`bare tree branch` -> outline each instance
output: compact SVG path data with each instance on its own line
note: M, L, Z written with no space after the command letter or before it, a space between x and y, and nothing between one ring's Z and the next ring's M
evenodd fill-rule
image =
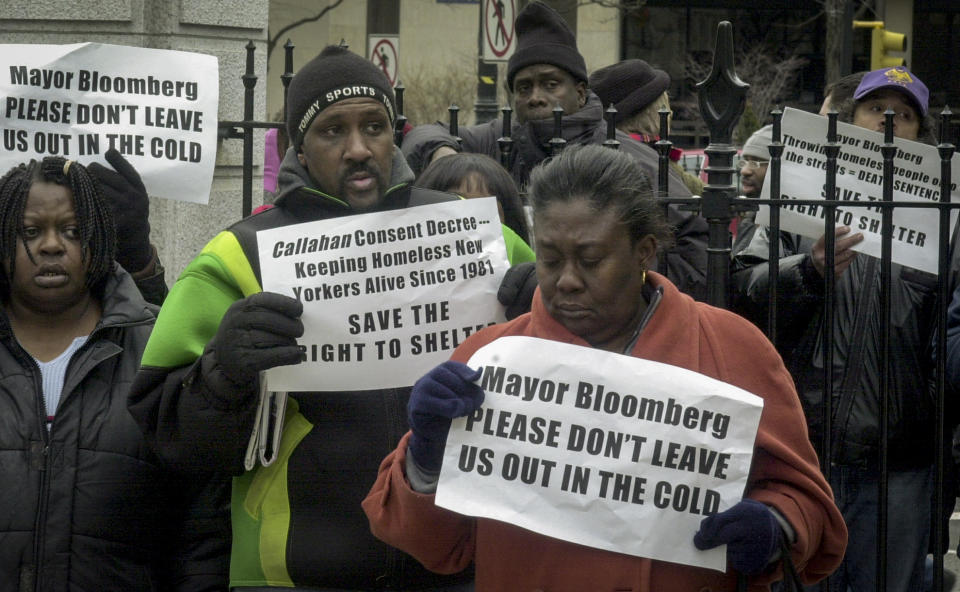
M283 27L274 35L268 38L267 45L267 56L268 60L279 40L285 33L304 24L317 21L324 17L327 13L340 5L345 0L336 0L334 2L323 9L317 14L313 16L300 19Z
M842 63L844 39L852 36L852 31L845 31L846 27L853 25L845 22L846 5L853 0L825 0L824 9L826 20L826 37L824 46L825 50L825 81L830 84L841 78L843 65Z
M806 60L794 54L784 57L778 56L767 47L761 44L739 51L735 58L737 76L751 85L747 95L747 104L759 119L761 124L768 116L771 110L782 101L791 92L797 81L797 72L805 66ZM699 60L688 54L685 66L685 76L696 83L707 78L712 68L712 60L708 58ZM691 101L677 101L677 107L682 107L699 116L699 104L694 96Z

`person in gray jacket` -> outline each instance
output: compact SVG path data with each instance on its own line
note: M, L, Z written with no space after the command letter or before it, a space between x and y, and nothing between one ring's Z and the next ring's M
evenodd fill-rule
M516 19L517 48L507 65L507 88L511 92L516 121L510 126L513 148L506 166L522 191L526 186L531 169L551 155L551 140L554 135L553 109L558 105L564 109L561 134L567 144L602 144L606 138L606 124L603 118L604 107L597 95L588 89L588 77L584 58L578 51L574 34L556 11L536 0L523 7ZM401 147L412 169L418 175L432 160L460 151L486 154L499 160L498 138L504 136L503 121L499 119L484 124L459 127L460 142L441 124L430 124L416 127L406 134ZM683 291L698 299L705 298L707 224L702 217L670 205L667 210L668 222L675 227L675 244L666 251L667 276ZM622 151L635 157L655 187L658 176L658 155L654 149L630 138L628 134L618 130L616 136ZM672 197L691 197L690 193L677 173L670 170L667 194Z

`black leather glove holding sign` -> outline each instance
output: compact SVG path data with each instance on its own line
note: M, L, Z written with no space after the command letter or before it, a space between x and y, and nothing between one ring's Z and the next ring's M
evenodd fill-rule
M530 311L535 290L537 286L536 265L533 261L518 264L508 269L502 280L497 293L498 301L505 306L505 317L510 320Z
M291 297L271 292L260 292L233 303L224 314L216 334L207 347L208 353L212 354L216 366L226 379L237 385L252 384L259 371L279 366L297 364L302 361L302 354L296 340L303 335L304 328L300 317L303 311L303 303Z
M149 206L148 195L140 176L133 166L115 149L109 149L104 156L114 171L96 162L89 165L88 170L99 183L103 194L113 213L117 235L117 262L130 273L135 273L147 267L153 257L153 250L150 243Z

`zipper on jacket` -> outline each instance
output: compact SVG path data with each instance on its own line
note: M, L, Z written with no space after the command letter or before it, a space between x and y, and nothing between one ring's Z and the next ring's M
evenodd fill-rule
M41 458L38 464L41 475L41 480L34 532L34 588L39 591L42 578L43 553L45 533L44 523L46 519L50 472L50 431L52 431L52 423L48 431L47 423L46 402L43 392L41 375L39 367L34 358L21 348L22 352L32 365L34 384L38 397L36 397L37 416L42 440Z
M19 357L31 365L36 395L36 414L42 441L41 458L37 468L41 474L41 480L37 510L34 529L34 585L36 590L40 589L42 580L44 555L45 527L50 484L51 462L51 437L56 419L56 411L53 415L53 421L47 422L48 413L42 382L42 375L38 363L19 343ZM88 345L100 328L99 323L90 334L87 341L72 356L65 373L65 383L76 358Z
M864 347L854 347L851 354L844 363L844 375L841 379L839 385L833 384L836 390L838 386L842 397L839 402L834 421L836 436L832 444L834 449L842 445L848 428L848 416L851 411L854 397L859 393L862 397L865 393L859 388L863 371L863 359ZM873 307L873 289L876 276L876 259L871 257L865 263L866 267L862 276L863 282L859 288L857 296L858 306L855 315L854 327L849 344L862 344L867 321L867 314ZM824 405L829 404L830 398L825 396ZM831 450L830 458L837 458Z

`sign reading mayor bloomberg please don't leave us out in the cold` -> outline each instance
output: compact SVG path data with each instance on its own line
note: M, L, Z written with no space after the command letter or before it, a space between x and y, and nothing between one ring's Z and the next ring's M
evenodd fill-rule
M20 163L50 155L57 155L86 164L96 161L105 162L103 154L112 147L125 156L139 172L150 195L198 203L207 203L216 159L219 91L217 58L207 54L92 43L68 45L0 45L0 132L2 136L0 166L4 171Z
M454 419L448 436L435 504L462 514L495 519L562 540L615 552L721 570L725 569L725 547L699 551L692 540L703 518L729 508L741 500L746 484L764 400L737 387L682 368L586 347L529 337L511 336L498 339L480 348L467 364L483 371L480 386L486 391L483 406L468 417Z

